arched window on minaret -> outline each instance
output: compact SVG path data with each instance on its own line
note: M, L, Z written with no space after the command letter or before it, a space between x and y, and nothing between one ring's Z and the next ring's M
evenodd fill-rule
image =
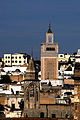
M54 35L51 29L51 25L49 23L49 28L47 33L46 34L46 43L50 44L48 43L52 44L51 43L53 44L54 39Z

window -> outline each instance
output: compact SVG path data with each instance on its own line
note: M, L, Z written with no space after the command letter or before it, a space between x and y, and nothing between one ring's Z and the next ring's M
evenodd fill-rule
M3 86L3 90L7 90L7 86Z
M17 63L17 61L14 62Z
M27 92L26 95L26 100L30 101L29 100L29 92Z
M6 61L5 61L6 63L8 62Z
M17 59L17 56L14 58Z
M18 62L21 63L21 61Z
M12 110L16 109L15 108L15 104L12 103Z
M36 98L38 102L38 91L36 91Z
M56 114L52 114L52 118L56 118Z
M52 37L50 35L48 38L48 42L51 43L52 41Z
M24 62L25 64L25 61Z
M14 57L10 57L13 59L14 59Z
M10 56L8 56L8 59L10 59Z
M7 55L5 58L7 59Z
M21 56L18 58L21 59Z
M40 114L40 118L44 118L44 113L42 111Z
M77 110L77 104L75 104L75 110Z
M10 63L10 61L7 62Z
M19 93L19 91L16 91L17 96Z
M68 114L67 115L66 113L65 118L68 118Z
M34 97L34 88L31 92L30 90L30 97Z
M60 55L60 57L63 57L63 55Z
M11 62L14 63L14 61Z
M49 51L55 51L55 48L47 47L46 50Z

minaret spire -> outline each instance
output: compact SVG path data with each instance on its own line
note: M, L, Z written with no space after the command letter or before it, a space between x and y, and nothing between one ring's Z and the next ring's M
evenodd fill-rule
M49 29L51 29L51 24L49 24Z
M51 28L51 24L49 24L49 26L48 33L52 33Z

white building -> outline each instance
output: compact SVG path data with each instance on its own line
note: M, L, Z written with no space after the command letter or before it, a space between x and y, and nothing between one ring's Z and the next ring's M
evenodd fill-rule
M12 73L18 69L19 70L20 70L21 73L24 73L26 71L27 67L14 66L10 67L4 67L3 69L6 73L10 72L8 73L14 74Z
M68 54L58 54L58 61L61 62L68 62L68 61L70 57L70 55Z
M20 66L25 64L26 63L27 65L28 60L28 56L30 56L24 53L16 53L14 54L4 54L4 64L8 66Z
M78 49L77 55L75 57L75 62L76 62L80 63L80 49Z
M51 83L51 85L54 86L63 86L63 80L42 80L41 79L40 84L49 84L50 81Z
M9 94L7 95L12 94L23 94L23 93L22 89L21 84L9 85L4 84L6 85L2 84L0 84L0 94Z

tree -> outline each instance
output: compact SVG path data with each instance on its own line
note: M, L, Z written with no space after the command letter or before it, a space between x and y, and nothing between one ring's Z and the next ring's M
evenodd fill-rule
M2 75L1 77L0 84L5 83L11 83L11 79L10 79L9 75Z
M1 103L0 106L0 111L4 111L4 107Z
M4 107L1 103L0 106L0 118L3 117L5 117L5 115L3 111L4 111Z

